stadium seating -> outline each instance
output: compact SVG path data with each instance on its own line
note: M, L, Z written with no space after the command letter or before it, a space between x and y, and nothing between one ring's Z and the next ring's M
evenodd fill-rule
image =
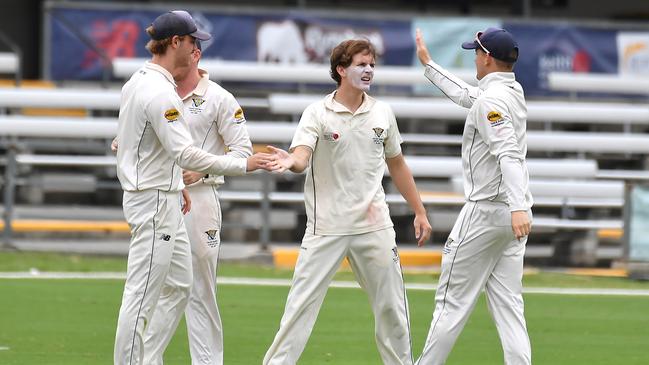
M329 75L329 69L326 65L314 64L283 65L279 64L235 61L212 60L206 59L201 61L201 67L210 71L210 79L217 81L293 83L331 84L332 80ZM425 84L429 83L423 76L423 68L397 66L382 66L376 70L373 82L377 86L392 85L402 85ZM128 78L144 64L145 59L131 58L115 58L113 62L113 72L115 76L122 78ZM459 77L472 84L477 84L474 71L461 69L462 70L453 70Z
M17 71L19 66L18 61L18 57L14 53L4 52L0 52L0 74L13 74Z
M553 72L548 75L549 87L553 90L559 91L576 92L605 93L612 94L617 93L624 94L649 95L649 77L625 76L602 74L571 73Z
M630 124L649 125L649 106L644 104L620 103L550 101L528 101L528 122L581 123L596 124ZM380 99L390 104L397 118L414 118L438 120L465 120L468 110L463 108L444 98L381 97ZM319 95L270 94L269 99L270 112L278 114L301 114L305 107L321 98Z
M602 235L619 242L622 226L621 211L624 206L625 181L649 180L649 173L638 169L600 167L600 160L618 156L640 160L649 155L649 138L630 129L649 125L649 107L629 102L529 101L529 122L533 125L528 132L529 165L531 184L539 214L535 216L534 225L542 232L608 232ZM109 171L113 189L119 187L114 180L115 157L108 151L109 142L116 134L116 112L119 106L120 92L118 88L64 88L32 89L9 87L0 89L0 126L0 135L17 141L28 140L27 147L14 154L19 167L16 178L22 184L33 184L37 179L25 179L25 173L46 175L56 171L76 171L67 178L77 179L81 176L93 176L99 171ZM406 159L421 189L424 203L435 208L431 210L438 232L450 229L451 219L436 219L441 216L454 217L463 201L460 160L458 156L461 137L458 130L450 127L465 119L466 111L443 98L390 96L377 96L391 105L401 125ZM268 94L236 96L242 107L256 110L247 125L253 142L262 144L288 145L297 125L296 121L306 105L319 99L321 95L274 93L271 85ZM254 206L254 214L261 214L262 221L253 224L254 228L269 230L270 215L259 205L299 212L303 199L298 176L277 177L267 174L256 174L247 182L237 179L237 191L227 184L220 192L225 207ZM330 84L327 67L311 65L291 67L241 62L207 61L203 63L214 80L251 82L314 83ZM378 86L428 84L420 68L402 67L382 67L375 77ZM120 222L106 221L88 225L70 219L59 226L60 231L74 230L126 232ZM27 116L23 108L79 108L86 111L81 118L59 116L39 117ZM386 197L395 215L408 214L402 197L388 186ZM117 61L115 65L116 75L127 75L141 65L141 60ZM33 147L46 138L62 146L53 151ZM98 141L99 150L76 148L73 141ZM616 246L603 253L597 253L598 257L619 257L622 247ZM554 250L538 245L530 250L531 254L550 255ZM26 230L35 229L32 221L18 220L16 228ZM576 131L554 128L554 124L571 126L582 125L587 128ZM96 185L96 178L85 188L79 188L79 192L91 191ZM293 189L279 188L278 181L292 182ZM464 71L460 77L475 81L473 73ZM624 126L624 133L609 131L616 126ZM422 128L429 124L446 126L442 128ZM601 131L592 126L605 126Z

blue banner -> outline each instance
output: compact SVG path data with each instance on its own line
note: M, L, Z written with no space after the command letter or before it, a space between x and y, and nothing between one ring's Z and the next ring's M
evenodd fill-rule
M411 38L409 21L377 20L355 20L344 18L334 18L316 17L301 13L290 13L273 16L220 14L205 12L191 12L200 28L212 34L213 39L203 45L203 57L230 60L274 62L285 63L328 63L331 49L344 39L363 37L370 39L377 49L379 63L390 65L411 65L415 42ZM51 45L50 77L55 80L76 79L87 80L100 79L107 66L104 58L127 57L150 57L144 46L149 39L144 30L159 15L160 11L132 10L117 11L111 10L54 8L51 12L51 39L47 40ZM91 45L100 50L105 56L101 57Z
M616 30L577 27L567 24L543 25L512 23L506 23L502 26L513 34L519 45L520 54L515 69L517 79L522 85L527 95L543 95L558 94L549 90L547 76L551 72L616 73L618 68L617 61Z

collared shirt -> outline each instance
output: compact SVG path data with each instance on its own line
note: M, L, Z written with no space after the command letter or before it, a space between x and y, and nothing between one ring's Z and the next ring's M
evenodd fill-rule
M210 173L226 173L234 175L245 174L247 160L228 156L213 156L193 146L193 141L183 114L183 104L175 90L176 85L171 74L164 68L148 61L143 68L137 71L122 88L117 137L119 144L117 155L117 174L123 189L127 191L138 191L150 189L157 189L165 191L180 191L184 186L182 180L181 167L189 170Z
M246 158L252 155L252 146L246 126L246 121L242 109L231 93L209 79L209 74L203 70L199 70L201 78L194 90L182 98L184 106L185 117L193 139L193 145L215 155L229 155L242 158ZM202 183L220 185L224 183L224 177L220 175L211 175L196 183Z
M469 201L485 200L505 203L513 210L527 210L534 204L529 188L529 176L525 160L527 153L526 130L527 110L522 86L515 79L514 72L493 72L483 77L479 82L478 87L472 87L431 61L425 68L425 75L451 99L459 105L470 108L463 131L462 156L465 198ZM519 160L518 170L512 177L512 181L503 181L504 176L500 165L504 157Z
M393 226L382 185L385 168L385 158L397 157L401 152L401 137L398 130L395 117L389 105L364 94L363 102L354 114L334 99L335 92L307 107L303 113L290 148L304 145L313 151L309 167L306 172L306 178L304 191L307 216L307 231L317 235L347 235L364 233L388 228Z

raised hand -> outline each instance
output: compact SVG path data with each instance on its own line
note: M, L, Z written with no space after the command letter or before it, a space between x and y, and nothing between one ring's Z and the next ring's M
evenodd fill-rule
M417 56L421 63L425 65L432 60L432 59L426 46L421 30L417 28L415 37L416 45L416 50Z

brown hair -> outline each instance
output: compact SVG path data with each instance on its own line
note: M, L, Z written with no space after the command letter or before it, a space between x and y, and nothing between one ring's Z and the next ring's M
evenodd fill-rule
M337 70L337 66L341 66L345 68L352 64L352 59L356 54L361 53L365 54L369 53L372 57L376 58L376 52L374 47L367 39L355 39L351 40L347 40L342 42L332 50L330 61L330 76L339 86L341 82L341 77Z
M164 55L166 52L168 47L171 43L173 36L160 40L156 40L152 39L148 41L145 47L152 55ZM151 36L155 33L152 25L146 28L146 32ZM180 41L182 42L185 36L179 36Z

